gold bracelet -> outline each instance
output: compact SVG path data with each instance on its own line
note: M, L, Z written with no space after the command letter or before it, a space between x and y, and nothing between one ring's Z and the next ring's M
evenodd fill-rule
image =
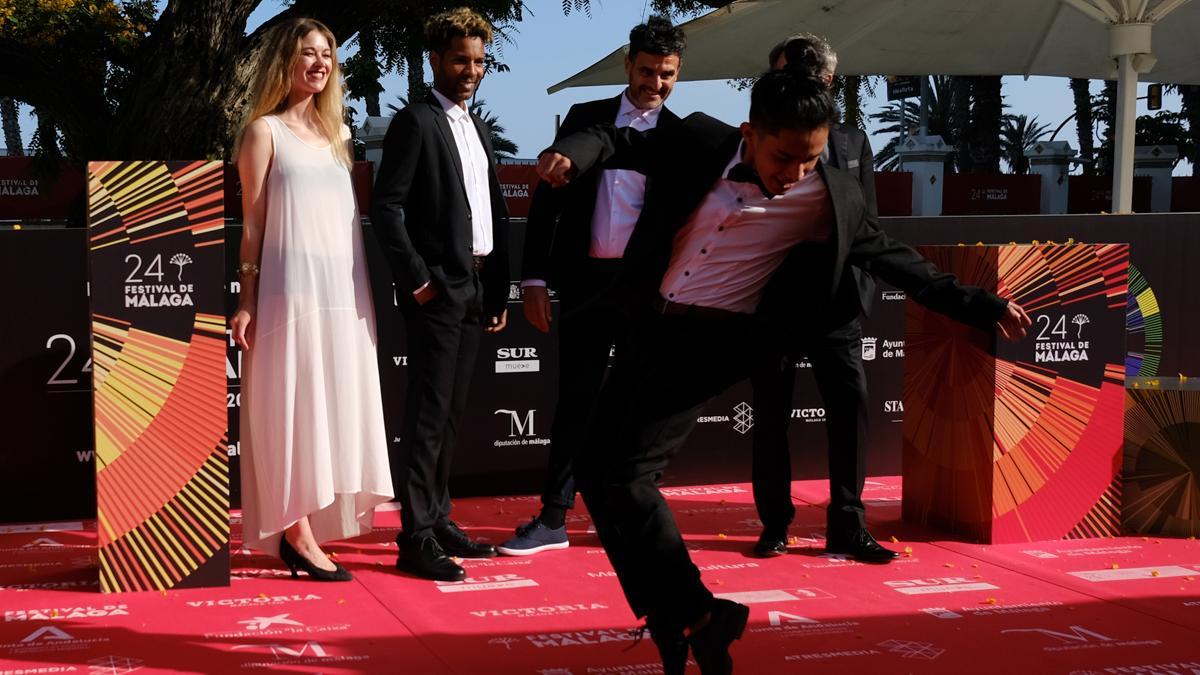
M260 268L258 264L250 262L241 262L239 268L238 267L239 276L259 276Z

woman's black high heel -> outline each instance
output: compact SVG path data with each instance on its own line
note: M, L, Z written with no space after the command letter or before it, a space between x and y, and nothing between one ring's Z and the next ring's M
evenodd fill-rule
M335 569L331 571L320 568L304 557L287 541L286 537L281 537L280 550L280 557L290 570L293 579L298 578L298 569L304 570L312 580L321 581L351 581L353 576L342 566L335 562Z

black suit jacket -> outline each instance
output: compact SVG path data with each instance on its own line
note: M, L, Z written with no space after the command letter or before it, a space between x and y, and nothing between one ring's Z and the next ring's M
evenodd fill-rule
M829 164L848 173L858 179L863 190L866 207L872 216L878 216L874 176L873 155L867 136L861 129L838 124L831 128L828 144L829 154ZM860 267L852 266L848 271L857 290L857 302L847 306L845 311L832 321L849 320L859 313L869 313L872 303L876 286L869 272Z
M451 302L465 304L474 296L471 210L467 199L461 162L446 114L438 100L431 93L426 99L409 105L394 116L384 139L382 160L375 184L371 216L374 228L390 263L401 303L411 302L413 292L432 279ZM492 219L493 247L481 272L484 316L499 316L507 305L510 283L508 257L508 214L497 177L489 129L476 115L470 115L488 156Z
M819 162L818 170L827 186L833 217L828 244L802 244L795 246L767 286L756 316L770 337L780 339L782 350L791 337L808 337L827 328L829 315L843 303L847 288L855 294L848 267L869 265L876 275L907 292L914 300L963 322L991 329L1004 312L1007 302L981 288L959 285L953 275L941 272L912 248L885 235L865 202L861 184L847 173ZM629 292L646 304L657 297L663 275L669 265L674 237L701 203L739 146L741 131L699 112L687 117L675 128L642 132L602 124L563 139L548 149L568 156L581 173L598 164L636 169L656 178L655 189L647 192L643 214L626 250L623 278Z
M535 190L528 218L522 265L522 279L543 279L553 286L570 285L574 278L584 267L590 248L593 216L603 167L598 164L579 175L564 189L555 189L541 182ZM613 124L620 107L622 93L615 97L576 104L571 107L556 136L556 141L597 124ZM656 128L669 128L679 124L680 118L664 106L660 111ZM646 192L651 190L653 178L647 177Z

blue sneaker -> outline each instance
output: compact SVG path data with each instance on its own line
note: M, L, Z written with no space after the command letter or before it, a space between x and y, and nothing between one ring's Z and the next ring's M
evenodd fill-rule
M517 528L515 537L511 538L495 548L500 554L511 556L526 556L549 550L564 549L570 547L565 527L553 529L546 526L535 516L531 521Z

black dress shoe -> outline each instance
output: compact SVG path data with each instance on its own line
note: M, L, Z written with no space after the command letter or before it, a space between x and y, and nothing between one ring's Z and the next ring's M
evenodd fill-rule
M321 581L352 581L352 576L342 565L335 563L335 570L326 570L317 566L302 555L287 541L286 537L281 537L280 544L280 557L290 570L293 579L298 578L298 570L304 570L312 580Z
M437 541L447 554L463 558L485 558L497 556L497 551L492 544L472 539L452 521L447 520L445 524L435 527L434 532Z
M689 646L687 640L682 631L677 629L673 630L656 627L649 621L645 628L649 630L652 639L658 649L662 662L664 675L685 675Z
M693 632L686 638L701 673L705 675L730 675L733 671L733 661L728 649L732 643L742 637L748 621L749 607L726 599L714 599L710 612L710 619L704 626Z
M879 544L865 528L860 528L853 530L828 533L826 544L826 553L846 555L861 562L879 564L888 563L898 557L899 553L886 548Z
M400 550L396 565L398 569L432 580L450 582L466 579L466 571L448 556L434 537L423 537L413 540L400 536L396 540Z
M787 536L786 531L781 535L764 530L753 548L753 553L758 557L774 557L787 554Z

